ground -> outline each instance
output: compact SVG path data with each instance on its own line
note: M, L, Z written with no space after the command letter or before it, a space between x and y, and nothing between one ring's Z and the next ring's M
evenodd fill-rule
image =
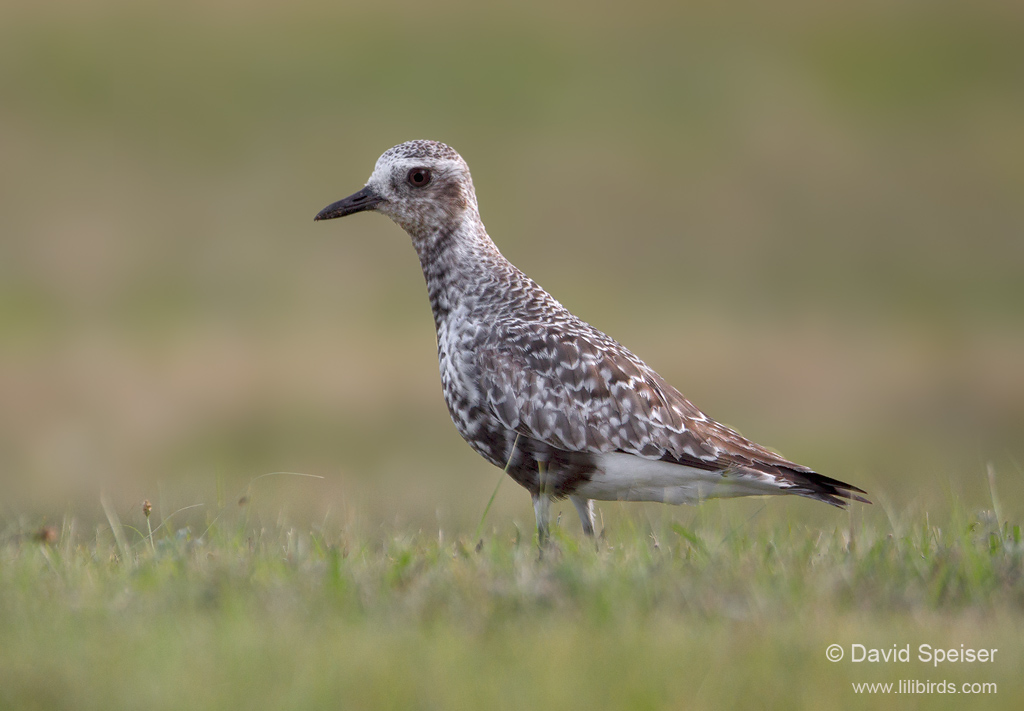
M1024 622L1024 548L1019 525L997 525L993 512L952 512L940 521L923 514L896 514L885 522L839 513L832 528L814 528L760 504L738 516L714 501L681 517L614 516L596 543L579 535L572 519L556 530L554 546L541 557L528 524L485 526L480 539L433 530L356 533L329 521L307 529L233 503L216 514L161 522L126 524L83 530L70 518L52 531L7 531L0 540L0 706L13 709L242 708L362 709L685 708L1019 708L1024 696L1019 670ZM990 684L981 698L944 694L857 693L854 684L909 681ZM917 658L922 643L937 649L998 649L993 662L931 664ZM904 663L854 662L856 644L885 651L910 645L911 659ZM838 643L845 659L831 663L825 651Z

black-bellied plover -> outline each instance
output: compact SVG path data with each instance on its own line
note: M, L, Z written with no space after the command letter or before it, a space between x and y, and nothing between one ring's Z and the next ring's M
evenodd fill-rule
M503 469L532 495L540 544L548 539L550 501L568 496L578 511L586 535L594 535L594 499L695 503L708 498L792 493L844 508L850 499L868 503L863 490L787 460L708 417L639 358L610 337L576 317L501 254L483 227L468 166L455 150L439 142L421 140L403 143L384 152L363 189L323 209L314 219L325 220L370 210L387 215L408 233L419 256L436 325L440 373L445 401L458 432L485 459Z

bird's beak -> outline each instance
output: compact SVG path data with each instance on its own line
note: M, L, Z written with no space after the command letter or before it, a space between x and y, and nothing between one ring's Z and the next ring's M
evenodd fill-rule
M314 220L317 221L337 218L372 209L382 202L383 198L374 193L368 185L361 190L343 199L328 205L315 216Z

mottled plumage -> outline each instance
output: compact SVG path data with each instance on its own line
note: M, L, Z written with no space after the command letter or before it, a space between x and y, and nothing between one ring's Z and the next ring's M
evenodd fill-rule
M860 489L787 460L709 418L628 349L575 316L501 255L482 224L468 166L452 148L434 141L411 141L391 148L381 156L364 189L323 209L316 219L328 219L371 209L389 216L409 234L420 258L436 326L440 371L444 397L457 430L474 449L532 493L541 542L547 537L549 500L568 496L573 500L587 533L593 534L593 499L696 503L706 498L793 493L842 507L851 499L866 502Z

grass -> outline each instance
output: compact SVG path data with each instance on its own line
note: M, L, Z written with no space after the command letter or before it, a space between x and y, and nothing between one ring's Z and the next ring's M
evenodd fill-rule
M872 708L889 703L904 708L961 708L964 700L942 696L859 696L851 683L907 679L996 682L998 691L983 700L990 707L1019 707L1024 695L1019 673L1024 602L1024 544L1019 526L997 522L994 513L954 511L940 522L925 514L842 516L833 530L816 529L766 512L748 519L729 519L731 509L712 502L699 509L690 526L671 516L655 522L629 515L615 518L598 545L556 526L553 552L540 560L531 531L512 526L493 530L479 541L435 531L359 533L343 527L291 525L281 517L264 521L251 504L193 518L185 525L123 526L115 519L88 532L67 517L60 532L8 529L0 541L0 707L7 709L451 708ZM831 643L886 648L897 646L1000 648L994 663L873 665L826 661L824 651Z

